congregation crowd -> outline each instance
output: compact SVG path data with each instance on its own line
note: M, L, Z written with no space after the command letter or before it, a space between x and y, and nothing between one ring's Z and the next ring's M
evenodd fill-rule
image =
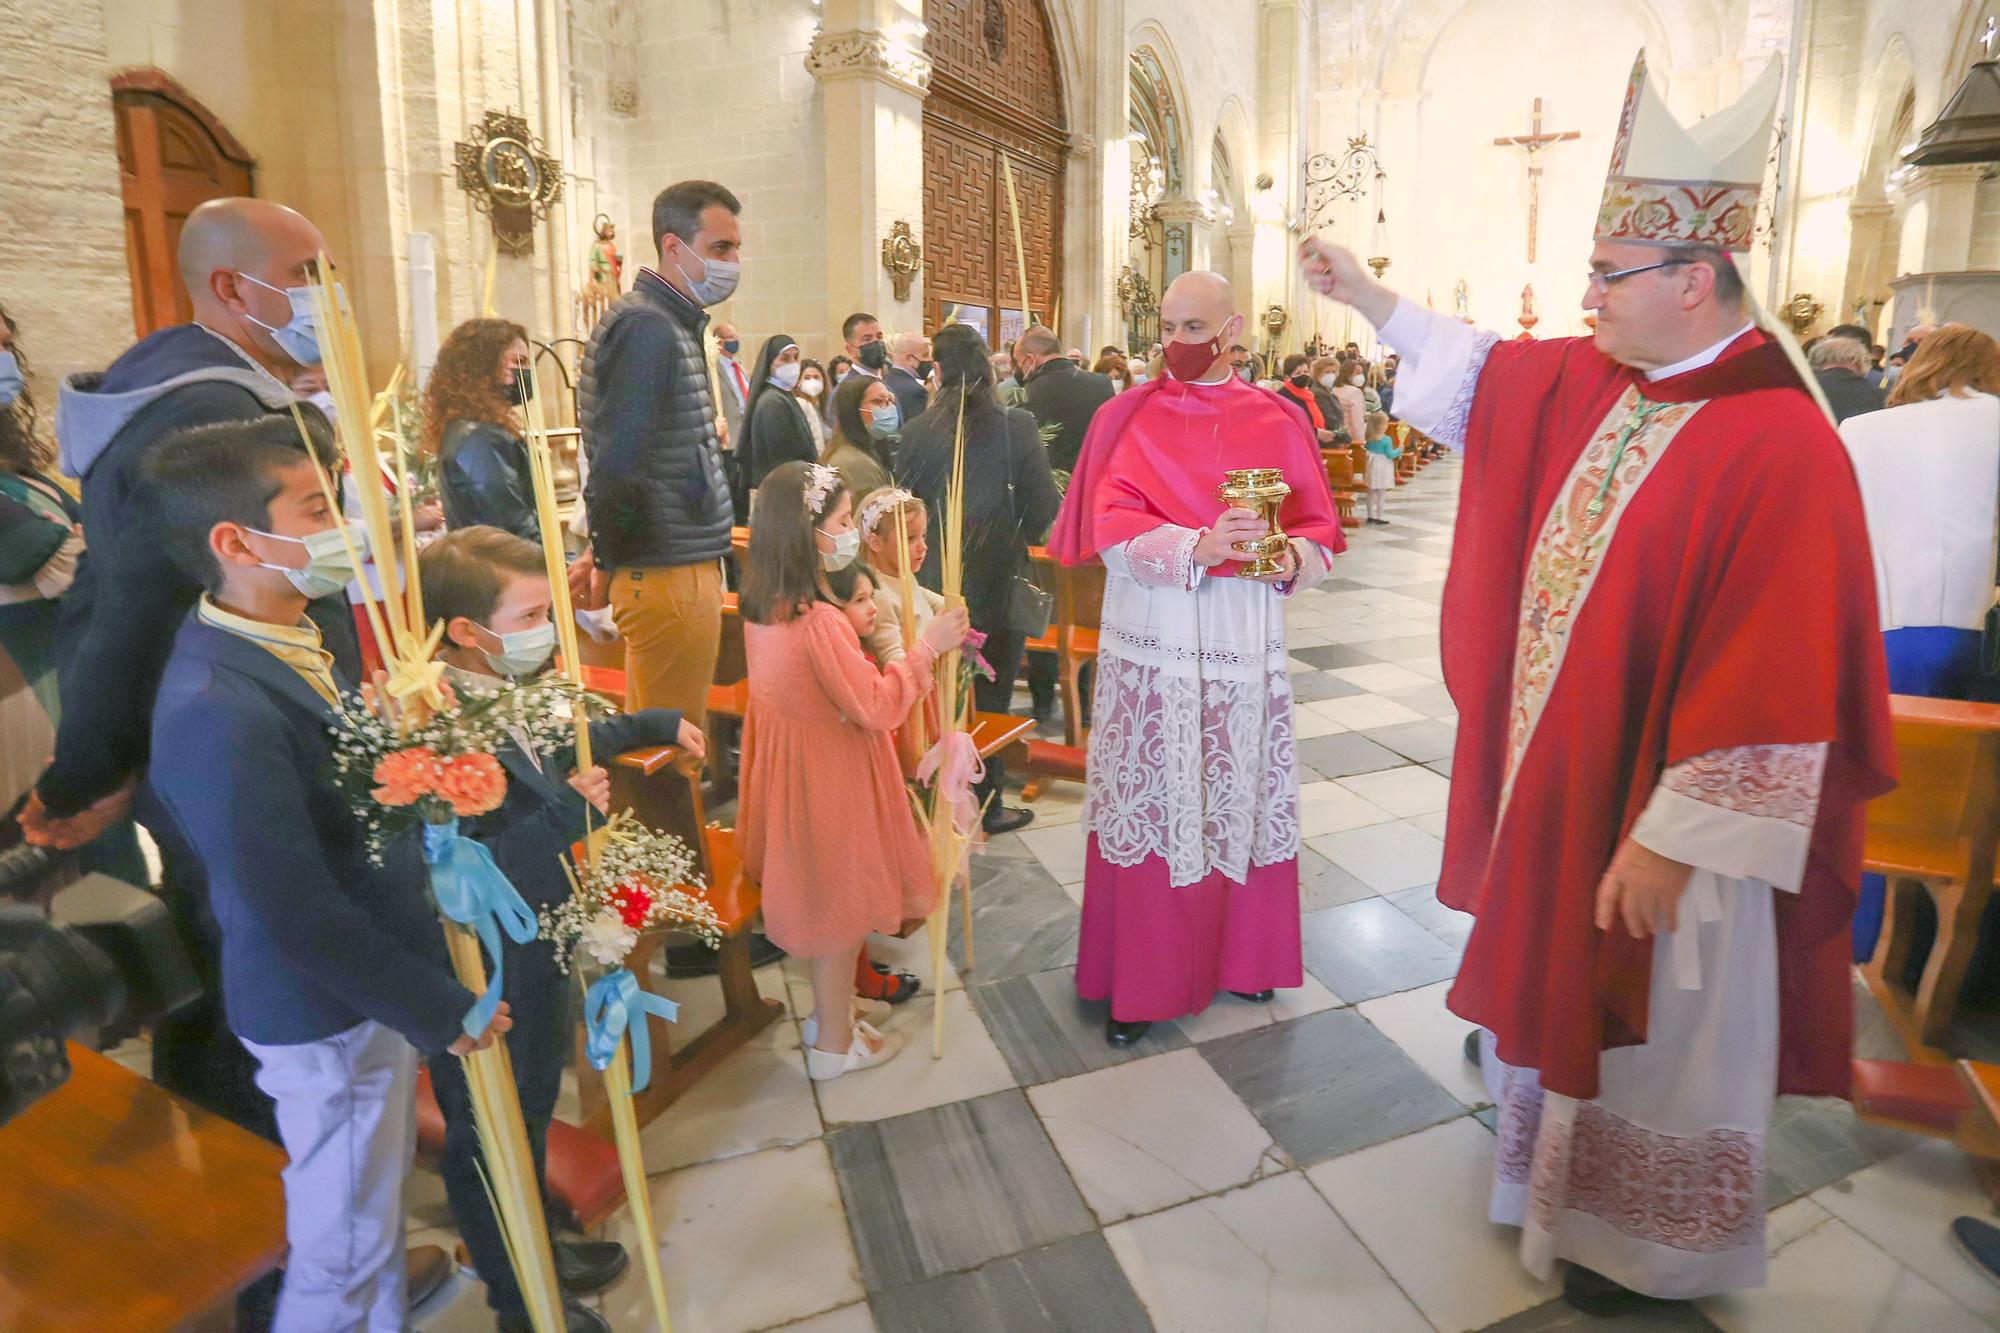
M27 838L139 884L153 883L134 821L158 850L158 887L202 967L209 997L153 1033L153 1072L161 1084L285 1145L290 1258L281 1289L246 1294L245 1317L284 1329L395 1327L444 1259L403 1255L402 1178L411 1158L416 1070L423 1060L448 1127L444 1175L454 1215L503 1330L530 1326L484 1186L460 1056L506 1034L538 1170L575 1019L546 941L504 944L505 1004L482 1020L444 960L414 847L374 861L328 776L327 723L381 662L356 580L381 581L378 562L415 566L455 689L543 672L558 644L523 409L538 390L530 331L502 317L469 319L445 337L422 391L417 443L436 480L416 506L417 550L348 555L359 525L327 503L316 468L339 469L307 288L325 242L310 220L271 202L227 198L196 209L179 240L194 321L148 335L104 370L64 381L51 424L22 377L30 334L7 320L0 341L0 642L59 725L53 760L16 814ZM651 218L659 256L595 323L576 381L580 484L568 584L584 629L623 648L624 711L594 729L598 754L670 742L699 757L716 744L705 716L727 613L744 621L750 720L734 737L738 844L765 903L757 963L793 954L809 965L815 1007L803 1030L810 1077L841 1078L895 1057L902 1041L875 1024L923 984L870 958L868 937L912 931L937 902L931 856L910 808L896 732L927 706L939 657L967 648L983 662L973 693L980 712L1049 714L1053 664L1027 650L1049 614L1029 557L1035 546L1112 570L1105 615L1170 631L1198 592L1239 620L1191 634L1242 633L1244 735L1289 735L1281 622L1272 600L1325 578L1343 544L1316 450L1365 449L1366 524L1384 525L1395 477L1398 356L1316 345L1282 358L1251 351L1219 278L1177 283L1156 343L1087 355L1036 323L997 349L970 323L895 332L861 311L827 332L824 362L786 332L751 340L705 313L733 295L743 266L738 199L714 182L686 181L661 192ZM1994 585L1994 449L2000 438L2000 347L1984 332L1922 327L1892 356L1854 325L1831 329L1807 353L1861 479L1893 690L1965 698L1980 694L1979 635ZM1111 1000L1114 1044L1221 991L1264 1000L1298 970L1297 883L1259 880L1296 857L1296 844L1196 848L1188 874L1165 848L1158 883L1267 924L1255 966L1211 949L1167 999L1144 998L1107 904L1144 901L1097 824L1089 889L1078 991ZM1064 505L1072 487L1143 488L1145 429L1167 381L1176 407L1310 458L1278 576L1202 582L1263 528L1239 512L1120 528L1137 500ZM1368 283L1349 258L1322 257L1316 278L1429 375L1421 449L1494 431L1501 418L1463 415L1484 365L1526 377L1533 353L1493 345ZM503 758L513 779L503 806L468 823L531 906L550 907L568 892L556 866L588 807L609 809L608 775L522 739ZM561 1236L557 1270L572 1297L603 1288L628 1262L617 1244ZM992 757L972 790L987 835L1030 823ZM945 600L939 565L962 439L963 607ZM1263 840L1297 805L1290 770L1246 807L1245 840ZM1697 292L1715 358L1741 334L1718 277ZM1167 664L1149 662L1145 699L1105 684L1094 707L1130 711L1168 696ZM666 967L685 975L713 965L693 943L667 950ZM572 1299L569 1328L604 1328L603 1318ZM1497 1068L1517 1050L1488 1036L1482 1055ZM1645 267L1593 271L1593 293ZM1511 586L1487 601L1511 623L1515 613Z

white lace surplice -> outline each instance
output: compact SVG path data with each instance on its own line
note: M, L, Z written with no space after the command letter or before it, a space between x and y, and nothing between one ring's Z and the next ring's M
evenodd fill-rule
M1175 888L1197 883L1215 870L1240 883L1251 868L1292 860L1298 855L1298 796L1282 596L1318 582L1327 574L1329 555L1315 543L1295 542L1302 574L1284 591L1233 578L1210 578L1191 558L1201 530L1166 525L1101 552L1107 571L1094 694L1084 817L1104 860L1129 868L1154 855L1163 859Z

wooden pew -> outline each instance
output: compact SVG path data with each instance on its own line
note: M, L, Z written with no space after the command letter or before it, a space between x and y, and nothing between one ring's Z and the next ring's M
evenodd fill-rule
M1343 527L1359 527L1363 522L1357 511L1357 499L1366 490L1361 478L1365 473L1358 473L1350 451L1346 449L1321 450L1328 481L1335 503L1338 520Z
M1940 1047L1953 1017L1965 971L1977 942L1980 917L1992 894L1997 844L2000 838L2000 706L1894 695L1891 701L1900 775L1899 787L1867 806L1863 867L1887 878L1884 924L1873 956L1860 971L1911 1055L1921 1057ZM1911 956L1920 893L1928 895L1936 908L1937 933L1915 993L1902 984Z

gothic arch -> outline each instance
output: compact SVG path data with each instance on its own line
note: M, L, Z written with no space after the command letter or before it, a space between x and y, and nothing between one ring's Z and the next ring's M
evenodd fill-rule
M1473 0L1394 0L1377 11L1362 37L1363 49L1380 51L1373 71L1375 88L1385 97L1415 97L1421 91L1430 60L1440 38ZM1635 0L1648 33L1647 48L1654 53L1654 65L1663 71L1716 61L1727 54L1713 0ZM1667 23L1659 12L1663 3L1682 11L1674 16L1684 22Z

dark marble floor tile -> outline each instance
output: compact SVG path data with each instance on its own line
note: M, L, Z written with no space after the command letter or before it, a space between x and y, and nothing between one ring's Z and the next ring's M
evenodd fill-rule
M1888 1017L1862 980L1857 975L1852 982L1854 998L1854 1058L1901 1061L1907 1058L1907 1054Z
M1558 1298L1487 1327L1479 1333L1699 1333L1719 1328L1692 1304L1681 1302L1664 1303L1641 1312L1606 1318L1584 1315Z
M1384 659L1350 645L1340 644L1293 649L1290 654L1309 664L1316 670L1328 670L1381 663Z
M1456 974L1459 952L1384 898L1366 899L1304 915L1302 941L1305 967L1344 1001L1352 1003L1427 985Z
M1318 585L1317 591L1322 592L1359 591L1369 589L1371 585L1336 576L1327 579Z
M1347 732L1311 738L1296 742L1295 751L1299 763L1324 778L1337 778L1401 767L1408 761L1400 754L1358 733Z
M1301 886L1301 911L1308 913L1374 896L1376 891L1355 876L1310 847L1301 846L1298 857Z
M1462 951L1472 928L1473 916L1447 907L1437 900L1434 884L1382 895L1412 919L1457 951Z
M1462 1115L1465 1108L1425 1073L1387 1037L1353 1010L1329 1010L1202 1044L1198 1049L1278 1142L1302 1166L1339 1156Z
M1047 1330L1051 1333L1149 1333L1153 1325L1101 1233L1094 1233L995 1261L975 1271L942 1277L874 1296L871 1305L881 1333L1020 1333L1024 1330Z
M1095 1230L1095 1223L1024 1094L1011 1090L900 1117L839 1128L826 1136L866 1287L872 1292L886 1291Z
M1393 750L1414 762L1427 764L1450 758L1455 745L1456 724L1432 720L1426 720L1373 729L1361 734Z
M1497 1108L1489 1106L1473 1112L1473 1117L1491 1133L1497 1134Z
M1306 672L1294 672L1290 679L1294 699L1299 703L1357 695L1365 692L1362 688L1340 678L1325 670Z
M1836 1098L1779 1097L1767 1143L1767 1202L1771 1208L1801 1196L1921 1142L1917 1137L1860 1122L1847 1102Z
M1448 713L1455 713L1456 705L1447 687L1441 683L1432 683L1407 689L1383 692L1381 696L1424 714L1428 718L1435 718Z
M1075 994L1074 968L1064 968L972 986L967 994L1021 1086L1032 1086L1183 1048L1189 1043L1173 1023L1157 1023L1146 1038L1132 1047L1112 1047L1105 1038L1108 1003L1080 1001Z
M1453 760L1448 756L1443 759L1427 763L1425 766L1438 773L1449 778L1452 773Z
M1022 847L1026 860L1006 856L974 858L972 896L976 969L967 968L962 928L955 917L948 945L949 958L968 984L1025 975L1071 964L1075 961L1080 915L1075 903L1043 865Z

